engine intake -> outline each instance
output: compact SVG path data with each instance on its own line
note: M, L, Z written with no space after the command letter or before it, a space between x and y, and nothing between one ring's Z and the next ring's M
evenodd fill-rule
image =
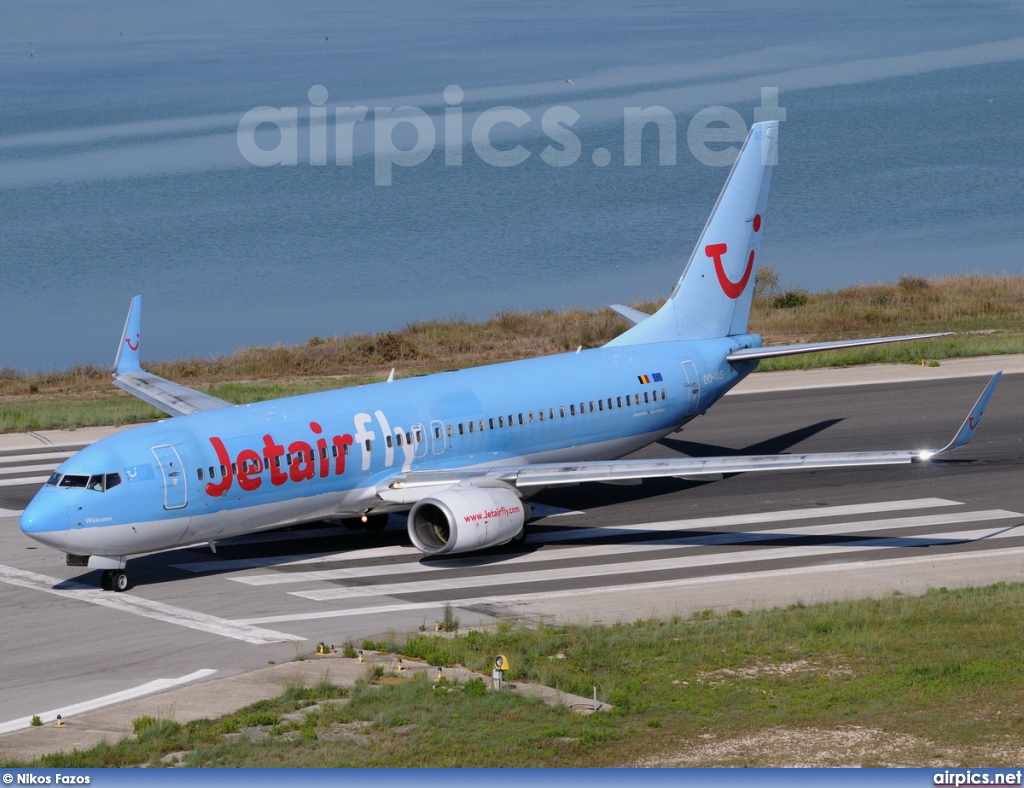
M435 555L462 553L505 544L513 540L524 527L528 514L528 507L510 488L502 487L485 488L467 485L453 487L423 498L414 505L408 514L408 532L413 545L423 553Z

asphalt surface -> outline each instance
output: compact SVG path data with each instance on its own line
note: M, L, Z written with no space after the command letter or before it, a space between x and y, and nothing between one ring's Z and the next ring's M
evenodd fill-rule
M202 693L209 682L295 658L321 641L337 644L433 627L445 602L452 602L464 628L507 618L610 621L711 609L747 608L835 598L1024 580L1024 373L1005 374L974 442L946 460L926 465L739 475L712 482L656 481L637 486L582 485L541 494L539 514L525 548L444 559L426 559L408 545L399 517L384 533L371 534L320 525L221 544L214 556L207 547L183 549L130 560L133 588L123 595L98 590L98 574L64 566L63 556L23 537L13 513L24 507L39 483L7 482L45 477L67 449L54 443L88 442L98 431L0 438L0 510L0 555L0 600L6 637L0 647L0 734L22 727L29 716L109 704L116 693L149 695L178 681ZM756 387L780 389L729 396L691 426L637 455L658 456L939 448L953 435L984 385L986 372L1005 363L991 359L919 373L928 379L862 385L872 370L843 371L816 384L808 376L755 375Z

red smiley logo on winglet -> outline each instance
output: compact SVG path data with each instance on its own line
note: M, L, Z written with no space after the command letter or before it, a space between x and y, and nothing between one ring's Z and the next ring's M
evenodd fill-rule
M725 243L706 245L705 250L706 256L714 260L715 271L722 290L730 299L736 299L743 293L752 272L755 254L751 249L744 273L738 282L732 282L725 273L722 258L727 251L727 247Z
M983 414L983 411L979 413L977 419L971 416L968 417L968 425L970 430L973 431L978 425Z

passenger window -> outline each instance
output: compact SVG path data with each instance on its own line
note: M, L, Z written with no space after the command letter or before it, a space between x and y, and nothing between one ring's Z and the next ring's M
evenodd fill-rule
M645 391L644 394L644 402L649 404L650 400L649 399L649 393Z
M442 431L440 427L435 427L434 430L436 439L441 439L442 437Z
M560 406L559 410L560 414L560 417L564 418L566 415L564 406Z
M616 398L617 402L617 407L619 408L623 408L623 403L622 398L621 396Z
M311 448L309 452L309 459L311 463L315 460L316 454L315 455L315 450Z
M236 463L232 463L231 466L232 472L233 474L237 474L237 467Z
M458 427L458 431L460 436L465 434L465 430L464 425L463 423L459 423Z
M505 426L504 423L504 417L499 417L498 420L499 427L502 428Z
M604 401L602 400L598 400L597 405L598 403L598 410L601 412L605 411L604 410Z
M204 479L204 474L203 467L202 469L201 467L197 469L198 481L203 481Z
M655 403L658 399L658 394L657 390L653 390L651 394L652 394L652 398Z
M528 422L532 424L535 420L534 419L534 414L531 410L531 412L528 412Z
M403 434L399 432L400 433L396 433L396 439L398 447L403 445Z
M416 442L418 443L423 441L422 431L418 430L416 430L415 434L416 438Z
M221 465L220 468L221 476L223 477L227 476L227 469L225 465Z
M508 417L508 425L509 427L514 426L514 418L513 414L509 414Z
M212 480L216 478L216 471L214 466L210 466L208 470L210 480L211 479Z
M626 407L631 406L631 399L630 395L626 395Z
M321 447L321 459L328 459L328 449L325 445L324 447Z
M518 421L519 425L523 425L524 423L524 414L519 412L518 417Z
M484 433L485 429L485 423L483 419L479 420L479 431Z
M412 434L410 433L405 433L406 444L411 445L412 443Z
M474 422L470 421L468 425L470 435L471 433L472 435L475 431L475 426Z
M595 404L592 400L589 403L589 412L593 413L594 411L595 413Z
M343 453L344 456L348 456L350 453L350 444L344 444L342 449Z
M452 425L447 425L447 436L450 437L454 437L454 430Z
M489 418L488 423L489 423L489 427L491 430L495 429L494 419L493 418Z
M387 448L391 448L392 446L392 439L391 435L387 435L385 438L385 443Z
M570 415L575 416L576 414L575 404L571 404L570 407Z
M663 400L667 398L667 393L665 389L662 389L661 391L661 395Z
M543 422L545 419L545 413L543 409L542 409L538 411L539 422Z
M579 408L579 413L582 415L586 413L586 408L585 403L581 402Z
M364 443L365 449L368 453L372 451L372 442L370 438L366 439Z
M550 420L554 420L555 418L554 408L549 408L549 412L548 410Z

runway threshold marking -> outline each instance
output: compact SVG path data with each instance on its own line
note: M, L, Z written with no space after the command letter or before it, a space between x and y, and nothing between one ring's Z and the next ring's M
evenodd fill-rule
M826 516L821 507L810 509L787 510L760 514L668 521L635 526L598 528L533 534L526 540L531 546L587 538L591 536L614 536L625 529L631 534L640 529L657 532L752 524L807 519L813 514L819 517ZM780 534L775 530L753 533L726 533L695 537L675 537L632 545L594 545L504 558L501 565L638 553L674 545L709 545L780 538ZM356 567L295 572L291 571L228 578L235 582L257 586L366 577L385 573L390 575L480 566L479 558L470 556L460 559L450 559L433 564L410 563L380 567ZM854 526L862 530L908 527L985 519L978 513L923 515L915 517L787 528L785 534L802 535L842 534ZM836 516L962 505L958 502L941 499L918 499L827 508L836 511ZM410 548L384 548L391 555L410 555ZM363 554L357 552L344 558L363 558ZM293 567L299 562L277 565ZM318 561L333 560L325 557Z
M43 592L120 611L254 644L265 644L292 641L305 641L303 637L251 626L215 616L176 607L152 600L102 590L71 581L66 581L7 566L0 565L0 581L12 585Z
M44 484L49 478L49 476L40 476L36 477L19 478L7 479L0 479L0 487L17 486L40 485Z
M822 558L898 546L938 546L970 540L1012 538L1024 537L1024 531L1013 529L991 531L990 527L978 525L975 529L911 537L871 538L846 543L842 545L812 545L796 547L778 547L708 555L704 553L622 563L562 567L510 573L465 576L440 580L418 580L395 583L335 587L289 592L293 596L318 601L333 601L377 596L382 597L447 590L502 586L544 582L562 582L585 578L597 578L694 568L705 569L718 566L756 561L777 561L796 558ZM997 510L976 513L978 521L1024 517L1019 513ZM985 529L992 532L980 535L976 532Z
M929 563L939 564L965 560L966 555L959 553L819 565L676 580L657 581L609 587L597 587L554 591L550 590L504 595L486 596L452 600L453 606L464 610L481 605L528 603L556 598L584 595L625 593L623 592L673 589L698 585L755 579L759 582L768 579L820 572L857 571L872 568L884 568ZM430 609L443 609L445 602L422 602L418 603L400 603L355 609L332 610L301 614L281 615L247 619L239 619L237 623L264 624L418 611ZM992 550L974 551L968 555L972 558L984 558L1006 556L1024 556L1024 547Z
M39 718L44 723L54 722L59 714L63 719L172 688L205 678L217 672L213 669L202 669L178 678L163 678L154 680L140 686L79 703L40 713ZM31 726L31 717L24 717L0 724L0 734L8 733Z

